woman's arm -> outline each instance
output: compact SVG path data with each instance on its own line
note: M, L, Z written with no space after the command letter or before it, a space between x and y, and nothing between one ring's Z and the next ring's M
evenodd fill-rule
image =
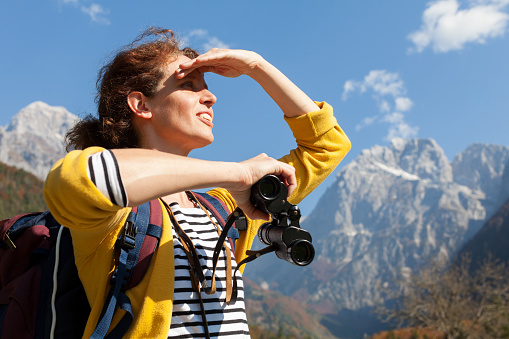
M228 77L237 77L244 74L249 76L259 83L266 92L276 103L287 117L295 117L318 110L317 105L301 90L281 72L257 53L251 51L222 49L213 49L194 59L180 65L181 70L177 76L178 78L182 78L195 69L205 72L211 72Z
M153 150L141 149L117 149L112 151L117 161L125 190L128 197L130 206L136 206L151 200L187 190L191 190L215 187L223 187L231 193L238 205L249 217L267 219L267 215L254 208L249 199L251 186L267 174L275 174L285 179L289 189L289 195L296 187L295 170L292 166L269 157L263 154L251 159L238 163L200 160Z

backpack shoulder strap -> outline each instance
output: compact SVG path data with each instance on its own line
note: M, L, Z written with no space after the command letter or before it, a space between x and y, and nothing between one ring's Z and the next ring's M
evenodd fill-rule
M193 192L194 194L200 201L203 204L213 213L216 218L221 224L224 227L231 212L224 203L224 202L206 193L197 192ZM235 250L235 242L239 237L239 230L247 230L247 224L245 216L241 215L243 216L238 217L234 224L228 230L227 236L229 240L233 250Z
M162 232L162 212L160 204L158 200L154 200L139 206L131 211L126 221L123 231L117 240L116 246L120 251L117 265L111 280L111 287L101 314L99 321L91 338L104 338L109 328L117 306L126 312L116 327L108 334L108 338L121 338L129 328L134 318L130 300L127 296L125 292L129 289L135 286L140 282L147 270L152 256L158 245Z

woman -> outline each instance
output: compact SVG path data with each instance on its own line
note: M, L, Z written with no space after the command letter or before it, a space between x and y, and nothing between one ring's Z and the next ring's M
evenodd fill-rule
M125 337L134 338L199 337L208 331L211 337L232 337L249 336L244 304L241 272L237 271L238 296L236 304L225 303L226 268L224 262L228 251L224 245L216 275L218 288L215 294L202 296L205 306L208 328L204 328L197 293L192 290L188 262L174 228L177 222L195 243L200 256L200 262L207 279L211 279L211 252L218 236L213 220L197 203L190 190L212 188L208 193L222 200L232 210L239 206L248 218L248 230L241 232L232 261L232 271L246 255L261 223L270 217L250 204L250 187L266 174L276 174L288 185L290 202L297 204L330 174L350 149L350 143L332 115L332 108L324 103L315 103L274 67L257 54L249 51L214 49L200 56L191 49L179 49L171 31L151 28L127 48L119 52L111 62L101 70L98 82L98 118L87 117L68 133L69 147L75 149L53 167L45 183L45 197L51 212L59 222L71 229L77 266L92 309L83 337L89 337L96 325L109 288L109 281L113 268L114 244L132 207L160 197L163 210L163 233L159 247L142 282L127 293L131 300L135 317ZM190 151L210 144L213 140L213 108L216 98L208 89L203 75L206 71L232 78L244 74L258 82L280 107L297 140L298 148L278 161L263 154L239 163L207 161L187 157ZM116 312L112 327L119 321L123 312Z

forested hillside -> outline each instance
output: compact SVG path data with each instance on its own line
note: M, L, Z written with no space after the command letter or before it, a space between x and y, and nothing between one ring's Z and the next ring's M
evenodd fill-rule
M43 182L35 176L23 170L14 168L0 162L0 219L4 219L18 214L35 211L42 211L47 209L43 195Z

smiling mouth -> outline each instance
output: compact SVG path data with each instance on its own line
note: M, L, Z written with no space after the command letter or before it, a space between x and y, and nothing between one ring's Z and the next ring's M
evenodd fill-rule
M210 124L212 124L212 116L210 114L206 113L202 113L198 114L198 117L203 120L204 120Z

